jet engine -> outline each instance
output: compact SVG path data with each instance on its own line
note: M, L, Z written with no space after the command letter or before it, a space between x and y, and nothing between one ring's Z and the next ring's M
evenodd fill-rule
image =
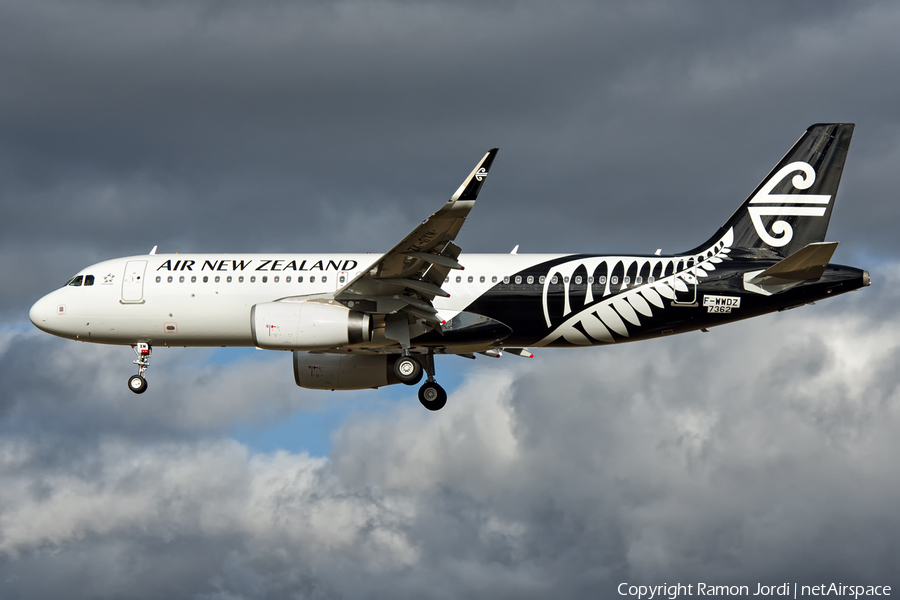
M293 365L295 381L298 386L313 389L346 390L373 388L400 383L394 372L393 363L398 359L397 355L379 355L310 353L293 351Z
M327 304L316 302L305 302L284 301L257 304L252 307L250 316L252 338L255 345L261 348L280 350L319 350L370 342L372 338L372 322L370 316L360 312L351 310L339 304Z

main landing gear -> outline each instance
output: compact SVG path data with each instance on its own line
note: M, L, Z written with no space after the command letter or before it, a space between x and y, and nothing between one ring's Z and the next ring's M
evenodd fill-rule
M132 363L138 365L139 373L128 378L128 389L137 394L145 392L147 388L147 382L143 376L149 365L149 361L151 353L151 346L147 343L139 343L132 347L139 358Z
M429 350L427 354L423 356L424 365L415 357L407 353L400 357L394 364L394 373L400 381L408 385L414 385L420 381L424 370L427 374L427 381L419 388L418 395L420 403L427 409L433 411L439 410L445 406L447 399L447 393L434 379L435 372L433 351Z

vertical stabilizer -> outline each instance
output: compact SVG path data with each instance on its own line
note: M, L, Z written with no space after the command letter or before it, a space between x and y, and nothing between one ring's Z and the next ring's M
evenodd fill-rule
M786 257L812 243L824 241L855 125L842 123L813 125L808 129L712 239L717 239L731 228L734 235L733 246L738 248L767 249Z

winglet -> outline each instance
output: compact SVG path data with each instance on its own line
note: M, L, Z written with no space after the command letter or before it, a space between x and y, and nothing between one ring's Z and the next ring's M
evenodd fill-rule
M470 201L476 200L478 194L488 174L499 148L491 148L485 155L468 177L451 197L449 202L453 203L459 200Z

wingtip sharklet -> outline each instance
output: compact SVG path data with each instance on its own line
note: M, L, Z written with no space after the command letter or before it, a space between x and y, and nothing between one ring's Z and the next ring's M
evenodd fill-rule
M463 183L451 197L449 202L464 201L475 201L480 190L489 173L490 169L500 147L496 147L489 150L479 162Z

